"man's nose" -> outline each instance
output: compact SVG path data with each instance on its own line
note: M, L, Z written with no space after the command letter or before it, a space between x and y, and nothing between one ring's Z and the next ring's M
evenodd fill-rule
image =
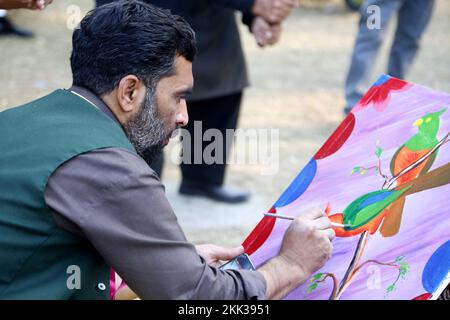
M186 101L183 101L182 105L178 113L177 114L176 123L177 121L177 126L183 127L186 126L189 120L189 118L187 110L187 105Z

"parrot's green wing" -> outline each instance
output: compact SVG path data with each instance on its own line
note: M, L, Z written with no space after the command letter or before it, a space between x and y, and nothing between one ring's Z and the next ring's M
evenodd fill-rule
M406 192L412 186L409 186L400 190L379 190L363 195L351 203L343 212L343 223L351 226L345 228L346 231L354 230L368 223L386 208Z

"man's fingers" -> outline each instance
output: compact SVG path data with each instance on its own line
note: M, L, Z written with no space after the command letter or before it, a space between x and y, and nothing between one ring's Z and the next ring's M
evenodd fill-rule
M332 228L331 221L327 218L329 217L323 217L323 216L319 218L314 220L313 220L311 224L317 229L319 230L323 230Z
M329 228L329 229L322 230L318 230L321 234L325 235L330 241L334 240L335 236L335 232L334 229Z
M318 208L314 208L306 212L301 216L312 220L317 219L322 217L326 217L326 213L322 210Z
M243 246L233 247L235 248L230 248L218 247L218 245L215 249L214 255L217 260L230 260L243 253L244 253L244 249Z

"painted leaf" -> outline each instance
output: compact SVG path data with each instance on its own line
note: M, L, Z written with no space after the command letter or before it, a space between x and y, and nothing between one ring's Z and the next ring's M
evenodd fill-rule
M314 281L315 280L319 280L323 275L323 273L319 273L313 276Z
M393 285L388 286L387 291L388 293L392 292L396 289L395 286L396 285L391 284Z
M382 153L382 149L378 146L377 146L375 151L375 155L379 158L380 158Z
M362 167L357 166L353 168L351 174L360 172L361 168Z
M316 289L318 285L315 281L314 283L309 286L307 292L308 293L310 293Z

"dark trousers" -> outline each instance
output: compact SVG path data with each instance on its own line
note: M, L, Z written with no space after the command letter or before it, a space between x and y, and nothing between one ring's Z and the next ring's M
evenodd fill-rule
M189 124L184 128L189 131L191 138L190 144L183 140L183 155L189 154L190 164L184 162L180 166L184 183L194 184L219 186L223 184L225 176L226 164L226 160L232 144L233 136L225 134L227 129L236 129L237 125L242 96L242 92L239 93L212 99L190 102L188 104ZM199 144L194 142L199 140L203 141L203 133L209 129L216 129L220 131L223 141L219 162L219 163L206 164L202 156L200 163L194 163L195 153L202 154L207 146L214 142L214 138L209 141L203 142ZM195 121L201 121L201 137L193 136L199 132L194 132Z
M183 159L188 159L190 163L181 163L180 167L181 169L183 182L191 185L212 186L220 186L224 183L227 156L231 148L232 140L226 133L227 129L236 129L237 125L241 102L242 92L227 96L211 99L192 102L188 102L189 123L184 129L188 130L190 137L190 141L183 140L182 144L183 148ZM202 156L206 147L214 142L214 138L209 141L203 142L203 137L204 133L209 129L216 129L220 131L223 140L221 157L219 163L214 163L210 164L204 162L203 156L200 163L195 163L195 152L200 153ZM160 177L162 173L164 160L162 152L149 165ZM195 132L195 121L201 121L201 131ZM199 145L194 141L202 141ZM201 137L195 136L200 133Z

